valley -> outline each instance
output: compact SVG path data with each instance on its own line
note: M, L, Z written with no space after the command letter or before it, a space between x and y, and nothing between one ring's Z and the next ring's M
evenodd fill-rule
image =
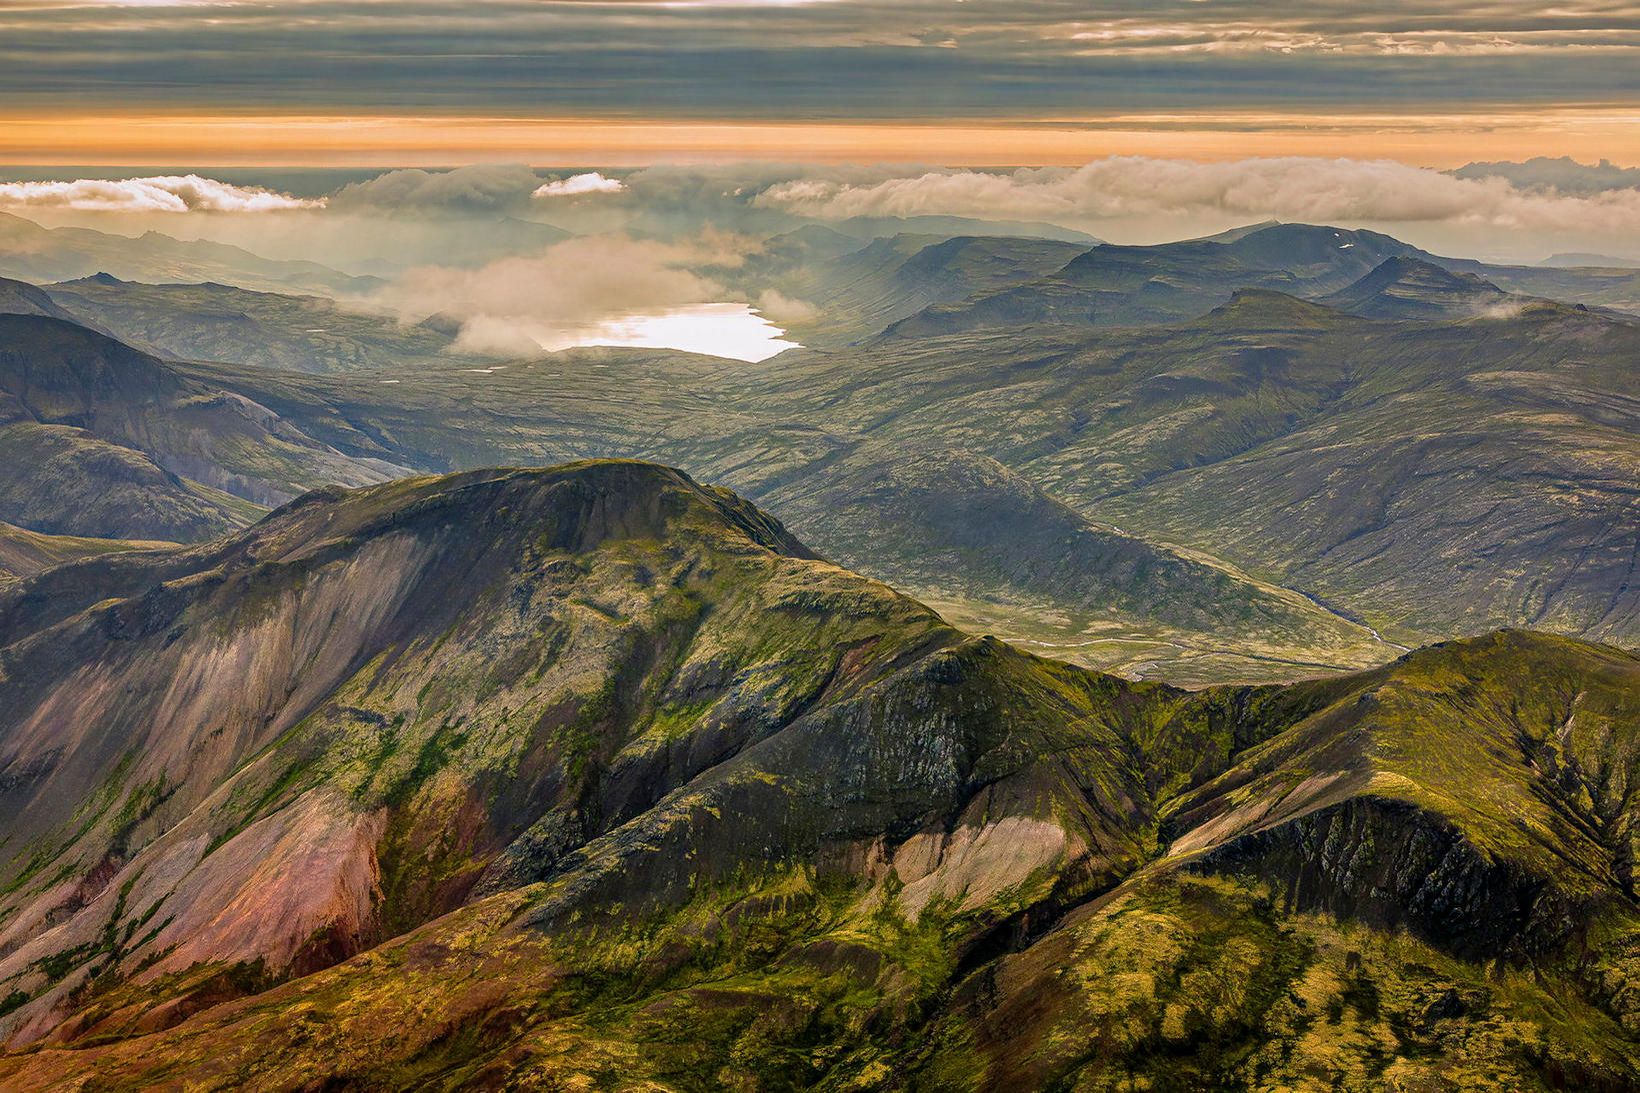
M383 475L614 456L660 460L732 488L776 512L829 557L983 620L1006 637L1050 642L1093 666L1120 667L1132 653L1085 644L1108 637L1181 642L1200 663L1179 680L1271 679L1260 662L1351 668L1382 661L1399 647L1497 626L1530 625L1601 640L1633 641L1640 615L1631 529L1640 468L1632 441L1637 407L1628 393L1640 324L1552 301L1524 299L1507 312L1487 313L1505 293L1396 255L1361 279L1349 311L1253 287L1185 322L1092 329L1061 323L910 337L898 329L842 348L792 350L757 365L654 349L581 349L491 364L434 358L317 376L253 364L166 364L179 379L277 418L279 439L254 456L167 450L150 430L144 455L184 479L265 507L321 481L366 482ZM1230 621L1214 583L1254 593L1259 585L1286 599ZM127 537L189 538L167 525L82 524L40 530ZM1188 593L1134 580L1153 564L1206 582ZM1249 247L1261 232L1195 247ZM1163 270L1180 261L1171 246L1158 248ZM1256 659L1210 652L1257 648ZM1345 274L1315 277L1328 290Z
M1617 296L1566 301L1366 231L1258 224L1216 239L1138 248L1039 238L789 233L735 269L814 307L790 328L803 344L757 362L649 346L577 347L513 358L458 351L459 323L406 323L263 285L141 283L103 274L54 283L0 282L0 1087L12 1089L1565 1089L1640 1085L1640 917L1632 878L1640 751L1640 403L1632 393L1640 330Z

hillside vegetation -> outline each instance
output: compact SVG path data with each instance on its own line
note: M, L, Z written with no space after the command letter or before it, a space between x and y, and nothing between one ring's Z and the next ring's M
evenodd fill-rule
M1516 630L1423 649L1373 671L1292 685L1180 691L1047 661L954 629L919 603L822 560L746 501L651 464L594 461L543 471L484 471L306 495L239 536L203 546L85 558L0 590L0 803L9 822L0 909L0 1085L27 1090L90 1081L100 1088L525 1087L1017 1089L1054 1087L1621 1088L1640 1082L1632 793L1640 759L1640 658L1614 648Z

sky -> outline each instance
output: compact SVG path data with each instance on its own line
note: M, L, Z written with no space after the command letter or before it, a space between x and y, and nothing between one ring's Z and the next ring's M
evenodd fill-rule
M746 159L975 165L1077 165L1112 154L1223 160L1257 156L1353 156L1451 169L1470 161L1559 156L1640 166L1640 4L1625 0L1344 2L1217 0L598 0L0 0L0 162L16 165L449 165L487 162L619 166Z
M564 331L665 312L675 325L730 319L758 347L778 333L751 313L800 319L808 302L780 299L756 279L766 239L809 226L880 235L907 229L1063 233L1121 243L1162 243L1271 219L1379 229L1438 253L1526 263L1563 253L1640 260L1640 0L1333 0L98 0L0 0L0 246L76 246L71 232L42 243L29 224L230 243L268 258L312 260L385 285L370 303L409 318L454 314L473 349L546 343ZM618 335L641 340L656 330L623 327Z

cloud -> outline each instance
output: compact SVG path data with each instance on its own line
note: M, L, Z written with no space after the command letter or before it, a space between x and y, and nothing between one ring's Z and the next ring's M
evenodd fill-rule
M349 210L444 212L458 214L495 213L524 208L541 181L533 169L522 165L483 164L442 171L407 169L390 171L369 180L348 185L337 191L330 200L334 208Z
M802 323L816 319L820 313L814 305L806 301L790 297L774 289L763 291L757 298L756 308L763 316L777 323L790 324Z
M1276 218L1331 223L1440 223L1531 231L1587 231L1593 224L1613 232L1640 233L1640 190L1613 190L1587 194L1522 191L1502 177L1465 178L1391 161L1288 157L1214 163L1134 157L1110 157L1076 168L1025 169L1008 173L961 170L938 171L858 185L811 177L771 185L756 197L757 204L824 219L875 216L957 215L992 219L1039 219L1079 228L1124 218L1219 215L1240 219Z
M457 345L471 351L510 356L538 352L542 345L562 340L567 333L623 317L714 301L722 296L724 289L692 268L718 254L720 243L687 241L671 243L617 236L575 237L530 256L507 257L473 270L430 265L405 272L375 298L411 322L437 312L462 323Z
M595 171L548 182L533 191L532 198L570 197L597 194L611 194L623 192L627 187L620 179L606 177L600 172Z
M0 6L0 89L16 112L127 102L313 114L319 107L345 114L386 103L424 115L703 118L973 117L1068 118L1137 107L1404 104L1427 111L1437 103L1633 104L1633 55L1640 36L1632 0L1551 5L1520 0L1422 5L1413 12L1380 3L1202 3L1197 0L998 0L801 3L435 0L383 4L344 0L290 0L272 3L124 4L86 0L13 0Z
M1640 188L1640 168L1622 168L1603 158L1595 165L1582 164L1569 157L1534 157L1523 162L1504 161L1468 164L1449 173L1460 179L1502 178L1521 190L1552 190L1565 194L1589 195L1612 190Z
M324 207L324 198L304 199L260 187L235 185L193 174L178 176L152 176L113 180L86 179L0 183L0 207L43 208L89 211L185 213L193 211L216 212L273 212Z

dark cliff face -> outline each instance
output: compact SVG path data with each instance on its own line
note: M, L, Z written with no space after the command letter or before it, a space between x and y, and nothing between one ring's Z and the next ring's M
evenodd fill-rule
M1615 649L1514 632L1422 650L1378 671L1291 686L1180 692L1049 662L952 629L922 605L819 559L744 500L653 464L600 461L541 471L485 471L301 496L241 535L202 546L85 558L0 589L0 803L9 819L0 882L0 1032L28 1053L0 1057L0 1084L49 1087L94 1067L112 1088L144 1087L164 1072L207 1086L303 1087L324 1075L363 1087L643 1080L668 1088L803 1087L1031 1089L1141 1075L1158 1088L1257 1088L1323 1072L1347 1088L1379 1088L1389 1075L1457 1083L1489 1067L1521 1088L1640 1079L1630 1041L1639 924L1626 884L1640 728L1640 660ZM1500 1021L1523 1047L1498 1048Z
M1466 960L1523 959L1553 951L1565 943L1582 917L1566 896L1540 877L1511 862L1490 859L1445 819L1403 802L1360 797L1305 815L1287 824L1239 838L1202 856L1190 866L1197 871L1253 876L1270 883L1287 911L1322 912L1387 930L1403 929Z

